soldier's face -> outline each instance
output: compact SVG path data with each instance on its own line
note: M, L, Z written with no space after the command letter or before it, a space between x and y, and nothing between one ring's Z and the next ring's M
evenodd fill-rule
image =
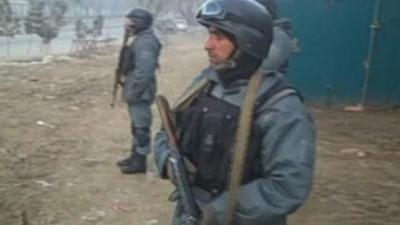
M230 57L233 53L235 49L235 45L234 44L226 35L216 28L214 27L209 27L208 30L208 37L203 48L207 51L209 59L211 66L217 66L226 62Z
M126 19L125 24L125 30L131 33L132 34L134 33L135 25L135 24L134 20L128 19Z

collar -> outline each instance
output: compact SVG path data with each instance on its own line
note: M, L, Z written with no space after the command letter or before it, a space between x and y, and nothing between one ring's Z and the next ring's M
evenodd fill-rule
M230 94L238 92L240 92L244 89L246 89L247 84L248 86L249 80L247 79L238 79L230 83L229 86L224 86L217 73L213 68L210 67L202 71L202 77L210 81L215 85L223 87L224 93L225 94ZM282 79L282 74L275 70L264 70L263 72L265 77L260 89L262 93L263 92L267 91L274 86L279 79Z
M137 39L139 36L142 36L146 34L152 34L153 33L153 29L152 28L148 28L146 29L141 31L137 34L135 35Z

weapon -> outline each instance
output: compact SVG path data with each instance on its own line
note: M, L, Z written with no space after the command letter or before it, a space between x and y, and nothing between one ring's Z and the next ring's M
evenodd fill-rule
M116 100L116 96L118 91L118 86L123 86L123 84L122 79L121 81L123 71L121 70L123 69L124 57L126 49L126 45L128 41L129 37L129 32L127 31L125 31L123 39L122 46L120 50L119 56L118 63L115 73L115 77L112 90L112 100L110 106L113 108L115 104Z
M164 96L158 95L156 98L156 103L161 119L163 127L167 135L171 149L171 154L169 158L169 163L171 164L173 172L177 182L177 191L183 206L184 212L180 219L181 219L181 225L198 225L198 220L199 214L194 198L192 190L189 184L188 174L184 164L183 158L178 148L178 138L176 134L176 127L174 122L171 117L171 111L168 102Z

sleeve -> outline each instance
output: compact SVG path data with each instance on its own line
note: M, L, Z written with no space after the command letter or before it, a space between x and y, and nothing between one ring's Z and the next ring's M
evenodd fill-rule
M154 79L155 73L155 69L156 71L158 65L159 47L157 42L153 38L144 36L139 39L132 49L134 57L131 58L132 62L129 63L134 65L134 69L129 72L134 74L129 74L129 76L134 78L132 85L132 89L136 91L138 95L148 89L150 85Z
M154 159L156 163L159 172L159 176L163 179L167 179L168 177L166 171L166 167L167 161L169 154L168 139L166 133L163 131L159 131L156 135L154 141Z
M286 220L287 215L293 212L305 202L312 188L315 156L315 131L314 124L312 119L300 101L296 98L298 105L301 110L295 107L286 109L275 108L272 112L265 113L258 118L256 122L263 130L262 147L261 151L262 177L255 180L242 186L240 190L238 201L238 207L235 215L236 225L250 224L255 225L274 224ZM227 193L225 192L210 203L216 211L221 225L224 218L227 204ZM289 97L277 103L282 105L294 100Z

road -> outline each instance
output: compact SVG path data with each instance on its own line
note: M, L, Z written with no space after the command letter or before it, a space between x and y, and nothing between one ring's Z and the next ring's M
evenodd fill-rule
M175 187L168 181L159 179L153 156L148 157L148 174L122 175L115 165L116 161L129 154L131 141L129 116L125 104L119 101L113 110L109 107L114 71L118 55L116 48L108 54L93 58L73 58L41 64L13 65L0 65L0 225L166 225L170 223L175 203L166 200ZM318 152L314 188L306 205L290 218L289 224L320 225L400 225L400 111L368 107L364 112L347 112L338 107L311 106L318 132ZM175 102L194 77L208 64L206 52L201 48L207 34L200 33L183 33L171 36L169 45L164 45L160 62L161 68L158 78L158 93L165 95L170 102ZM159 131L160 119L154 105L153 137Z

